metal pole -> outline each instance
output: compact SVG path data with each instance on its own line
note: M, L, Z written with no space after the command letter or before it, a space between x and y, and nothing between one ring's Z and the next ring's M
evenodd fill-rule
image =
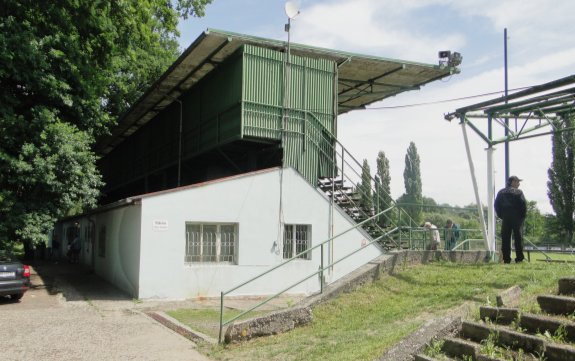
M320 282L320 293L323 293L324 279L323 280L324 260L324 247L322 243L321 250L321 263Z
M508 93L508 72L507 49L507 27L504 30L504 64L505 98L505 104L509 103L507 99ZM509 118L505 118L505 139L506 137L505 144L505 182L509 178L510 174L509 159L509 142L507 139L509 132L508 128L509 126Z
M495 225L494 198L494 190L493 167L493 154L495 149L490 145L487 149L487 179L488 195L487 199L488 221L488 237L490 246L490 250L493 251L492 260L494 260L496 250L495 237Z
M221 294L220 307L220 322L219 335L218 342L220 343L222 342L222 338L223 320L223 310L224 294L222 290Z
M489 248L492 253L492 257L496 256L495 255L495 234L494 229L495 225L494 210L494 200L493 169L493 152L494 150L492 142L493 135L492 137L493 127L492 129L493 120L492 115L488 113L488 137L487 158L487 202L488 218L487 222L488 224L487 228L488 232L488 242L490 246Z
M465 115L463 115L461 119L462 132L463 134L470 171L476 200L480 220L481 228L482 232L486 249L491 252L490 244L489 244L487 231L484 216L482 207L479 195L477 183L474 166L471 155L468 138L466 130L466 126Z

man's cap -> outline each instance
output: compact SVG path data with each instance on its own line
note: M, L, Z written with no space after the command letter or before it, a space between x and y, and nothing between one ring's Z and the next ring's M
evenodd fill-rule
M513 181L523 181L523 179L518 178L520 177L515 176L511 176L508 178L508 182L511 183Z

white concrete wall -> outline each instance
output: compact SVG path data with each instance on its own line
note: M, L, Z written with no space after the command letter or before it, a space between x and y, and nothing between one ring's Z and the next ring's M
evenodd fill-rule
M139 280L139 298L174 298L213 297L282 262L283 224L307 224L312 226L312 241L314 246L329 238L329 226L330 204L326 197L309 184L293 169L273 169L142 197L141 252L141 261ZM184 264L186 222L227 223L238 223L238 264ZM297 260L254 283L237 290L231 295L272 294L318 270L320 263L320 249L313 251L312 260ZM328 280L333 281L380 255L382 251L376 246L368 246L349 260L335 266ZM333 241L335 259L361 246L366 238L362 232L355 230ZM353 222L346 216L337 212L334 216L334 232L337 234L353 226ZM319 290L319 278L315 276L305 283L291 290L290 293L310 293ZM283 176L281 208L280 213L280 180ZM325 247L325 260L329 249Z
M96 274L127 293L133 297L138 297L138 292L140 257L140 215L141 209L140 205L129 205L107 211L84 216L60 223L58 227L63 233L69 227L73 226L75 221L80 223L80 240L82 245L80 257L80 263L94 270ZM99 256L99 244L103 230L105 234L105 256ZM65 258L67 242L64 235L62 239L62 250L61 256ZM85 230L90 227L96 228L91 239L86 236Z
M97 214L91 217L95 222L95 262L94 266L96 274L102 277L126 292L133 297L137 297L139 292L140 254L140 235L141 224L140 217L141 209L140 205L131 205L119 208L103 213ZM105 225L106 239L105 257L99 256L98 244L100 240L103 225Z

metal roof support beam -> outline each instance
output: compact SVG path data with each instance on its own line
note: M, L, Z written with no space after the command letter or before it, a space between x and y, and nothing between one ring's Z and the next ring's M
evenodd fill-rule
M531 88L515 93L506 97L502 97L494 99L479 103L469 106L460 108L455 111L455 113L465 113L483 108L503 102L506 98L507 100L516 99L541 92L575 83L575 74L570 76L540 85L531 87Z
M462 117L461 123L465 123L478 135L485 141L488 146L491 142L489 138L479 129L472 123L467 119L466 115L463 115Z
M475 197L476 201L477 209L479 215L482 233L484 238L485 248L491 253L493 251L488 240L488 235L484 217L482 204L479 195L475 170L471 154L467 133L466 128L466 124L472 124L467 122L463 119L460 123L464 139L470 172L472 180ZM465 118L464 113L461 117Z
M542 108L547 108L547 107L565 103L571 101L575 100L575 95L571 94L553 99L541 99L541 101L533 102L535 104L527 104L523 106L515 108L516 107L510 107L508 110L509 113L515 114L519 114L523 112L532 110L533 107Z
M369 79L366 81L360 83L355 86L345 90L339 93L338 95L340 95L358 88L362 85L369 85L376 81L377 80L395 73L402 70L406 68L406 64L402 64L402 65L389 71L382 74L376 77Z
M491 107L489 108L491 112L497 112L510 109L516 107L535 103L552 98L563 96L568 99L573 97L573 94L575 94L575 87L567 89L562 90L552 93L543 95L512 103L508 103L503 105Z
M509 138L507 139L509 142L514 141L533 138L547 135L558 134L567 131L575 131L575 127L571 127L569 128L558 130L554 130L542 133L539 133L531 135L524 136L520 138ZM494 140L493 143L495 145L501 143L503 143L506 139L504 138L502 139Z

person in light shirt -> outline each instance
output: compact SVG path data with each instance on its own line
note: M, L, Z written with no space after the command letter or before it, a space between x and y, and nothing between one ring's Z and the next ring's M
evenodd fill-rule
M430 222L425 222L424 227L426 230L430 232L431 240L429 247L430 250L437 250L438 247L441 241L439 232L437 226L434 225Z

